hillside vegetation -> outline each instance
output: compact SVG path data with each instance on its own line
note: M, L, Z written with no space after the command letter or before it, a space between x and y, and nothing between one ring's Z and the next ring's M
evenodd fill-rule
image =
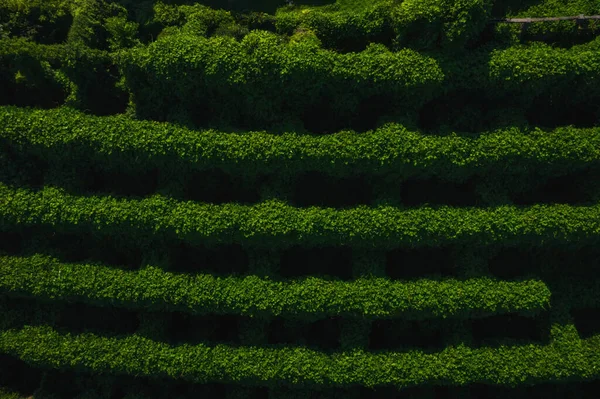
M264 399L379 399L596 398L600 388L600 6L599 0L0 0L0 399L185 399L189 398ZM579 19L514 23L513 18L579 17Z

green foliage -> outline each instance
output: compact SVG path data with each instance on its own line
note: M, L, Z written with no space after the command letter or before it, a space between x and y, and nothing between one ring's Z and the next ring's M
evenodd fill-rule
M600 128L579 129L571 127L562 127L549 131L538 129L523 131L515 128L503 129L483 134L476 138L455 135L439 136L428 136L411 131L398 124L388 124L379 129L365 133L346 131L324 136L312 136L289 133L274 135L262 132L228 133L212 130L194 131L171 124L146 121L134 121L122 116L95 117L67 108L45 110L10 107L0 107L0 137L7 145L24 154L34 155L53 164L64 162L80 165L92 163L107 168L134 173L155 168L176 173L184 168L200 170L217 167L235 174L275 173L275 169L284 168L290 176L313 170L341 177L359 173L374 176L391 176L400 179L416 176L437 176L444 179L459 180L475 175L486 175L508 170L514 175L526 174L529 169L548 176L578 171L597 163L600 159Z
M106 19L105 25L107 32L111 35L108 39L108 46L111 51L115 51L119 49L132 47L140 43L139 39L136 38L138 31L138 24L134 22L129 21L124 17L111 17Z
M585 23L581 26L574 20L568 21L534 22L530 24L522 38L525 41L542 39L545 41L565 45L569 45L584 39L589 39L598 34L600 27L600 21L596 20L592 20ZM505 17L518 18L530 17L534 18L564 16L576 16L582 14L588 16L600 14L600 3L595 0L547 0L533 5L516 12L510 12ZM512 30L514 34L513 44L519 42L521 27L517 24L499 24L498 31L503 31Z
M0 41L0 76L4 75L11 78L17 75L22 75L22 81L5 81L6 87L14 87L17 91L24 84L42 92L44 96L53 98L53 107L58 106L62 102L80 109L99 109L90 94L99 91L100 87L115 85L114 76L111 76L105 65L111 61L108 53L102 51L91 49L80 44L67 44L47 45L39 44L22 39L9 39Z
M239 384L270 387L270 397L338 397L339 392L311 394L310 389L386 386L493 384L505 386L598 379L600 335L582 341L569 313L572 307L598 307L600 284L577 274L572 263L565 277L562 262L545 282L535 278L501 281L487 277L491 247L565 247L571 251L600 245L600 204L471 207L399 207L386 197L385 187L411 177L432 177L458 182L480 177L476 190L488 205L509 202L509 195L554 176L594 169L600 165L600 128L559 127L553 130L505 128L467 137L440 128L437 136L420 134L414 124L424 103L458 90L512 103L495 114L504 126L523 125L513 110L527 109L536 98L568 97L566 103L595 102L600 98L600 41L597 20L580 27L575 22L533 23L524 35L517 24L498 24L475 51L461 51L478 46L494 3L489 0L341 0L325 6L285 6L273 14L241 14L187 1L0 0L0 103L56 109L0 107L1 180L28 173L20 160L34 158L53 166L36 191L0 183L0 238L48 227L56 233L129 238L126 245L144 249L142 269L131 272L95 263L64 263L46 255L0 257L0 353L18 357L33 367L93 372L94 378L106 373L232 384L225 397L249 397L253 392ZM374 180L376 199L371 205L345 209L293 207L285 201L295 176L312 170L338 177L365 175ZM261 188L262 202L247 207L233 203L218 205L176 200L164 194L182 193L187 172L215 168L259 182L257 175L272 179ZM453 319L443 351L368 352L372 319ZM160 241L195 245L242 244L249 255L250 276L189 275L174 273ZM529 316L548 311L552 322L549 345L474 347L467 319L511 313ZM138 333L122 338L63 334L52 329L62 316L61 301L138 310ZM158 168L163 192L141 200L66 194L80 170L90 167L133 174ZM459 246L458 278L393 281L385 276L385 249ZM292 247L342 246L352 247L352 281L311 277L285 280L278 275L280 250ZM170 312L247 316L240 326L240 346L167 345ZM297 345L268 346L271 317L284 317L292 330L298 317L312 321L341 315L340 352L313 351ZM331 105L331 117L345 121L378 96L391 101L394 109L369 132L344 131L320 137L293 132L317 102ZM512 6L495 2L510 17L600 14L598 0L548 0ZM456 125L477 130L484 118L475 106L451 115ZM227 125L285 127L279 136L261 131L225 133ZM113 380L105 380L106 390L86 389L76 398L116 397ZM112 104L124 94L131 97L126 115L94 117L75 109L102 115L123 112ZM222 124L221 131L189 129L213 124L208 114ZM35 397L59 397L42 385ZM0 398L15 399L21 395L0 388ZM126 398L153 396L130 389ZM21 307L11 305L14 298L27 298ZM181 124L133 120L132 116ZM228 8L246 7L237 1Z
M496 50L492 53L489 65L489 73L492 80L496 82L503 89L524 92L532 97L544 93L566 93L574 87L580 87L577 93L577 99L583 99L598 96L600 92L600 53L592 49L588 49L584 46L568 49L555 48L543 43L533 43L528 45L515 46L505 50Z
M359 99L378 94L389 94L403 100L406 106L421 104L431 97L433 91L443 80L443 73L435 61L410 50L373 54L369 52L342 54L319 49L312 41L297 41L289 45L282 42L280 37L270 32L252 31L240 43L229 37L206 38L178 33L164 37L145 48L138 48L118 54L116 61L125 77L140 116L161 119L179 109L190 115L192 110L181 107L187 104L210 106L224 118L231 120L243 115L263 123L270 123L285 120L286 116L299 115L316 97L327 96L337 99L336 110L348 112L354 110ZM208 104L207 93L211 93Z
M470 348L463 345L451 346L438 353L425 353L421 351L374 353L356 350L329 355L300 347L275 349L271 348L188 345L172 346L135 335L124 338L101 337L88 333L79 335L61 334L49 327L35 327L27 326L19 330L6 330L0 333L0 351L17 356L29 363L39 366L57 368L67 367L99 373L126 374L176 378L199 383L214 381L268 386L293 385L301 387L364 385L368 387L384 385L394 385L402 387L443 382L447 384L460 385L477 382L511 386L552 381L586 380L597 378L599 336L595 336L586 340L554 341L545 346L532 344L508 347L488 348ZM561 327L556 325L552 328L556 330Z
M31 43L21 39L9 39L4 41L0 42L0 57L4 65L0 66L5 77L3 82L8 87L12 87L17 93L21 90L25 92L30 91L43 91L47 93L47 97L54 97L56 102L63 100L72 92L73 87L69 79L64 79L60 72L53 68L51 63L38 57ZM39 102L43 98L38 98Z
M340 314L367 317L397 317L401 315L412 318L444 317L477 317L488 314L514 312L535 313L550 306L550 291L542 281L505 282L482 278L463 281L453 280L426 280L399 282L383 278L359 278L351 282L331 281L313 277L292 281L275 281L254 276L240 277L219 277L203 274L192 277L166 272L152 265L146 265L140 272L130 272L93 264L63 264L50 257L36 255L31 257L0 257L3 273L0 277L0 289L7 293L39 297L48 300L76 300L103 306L113 305L158 311L172 311L177 310L198 314L216 313L261 316L297 315L307 318L316 319Z
M404 46L416 47L425 49L438 46L458 48L464 46L468 40L473 39L483 31L491 12L491 0L404 0L393 12L393 18L400 44Z
M559 15L572 16L581 14L586 15L595 15L600 13L600 4L594 0L546 0L517 13L511 14L510 17L519 17L526 14L532 17L550 17Z
M12 392L6 389L0 387L0 399L22 399L22 396L15 392Z
M161 1L157 1L157 2L153 4L153 17L154 21L158 22L166 26L173 25L183 25L185 22L186 15L183 8L175 5L166 4ZM196 7L202 7L200 4Z
M195 35L207 35L211 32L216 32L219 28L232 27L236 26L235 20L229 11L221 10L217 10L198 4L191 6L181 6L180 9L185 16L186 21L182 28L182 32L185 33Z
M154 5L154 21L160 23L164 28L158 38L181 32L192 35L207 36L230 36L240 40L249 32L248 27L238 24L230 11L211 8L201 4L175 6L159 2Z
M103 235L128 234L134 242L145 243L150 235L173 238L193 243L219 244L232 242L274 248L284 248L293 245L313 246L347 245L362 247L394 248L400 246L438 246L451 244L490 245L488 244L523 246L549 244L578 248L584 245L596 245L600 240L600 204L585 207L564 205L536 205L525 208L506 206L487 208L423 207L415 209L405 209L388 206L369 207L363 206L342 210L315 207L296 208L278 200L271 200L250 206L230 203L219 205L177 201L157 194L141 200L127 200L108 197L81 197L65 194L63 190L52 187L46 187L36 192L0 184L0 230L39 225L50 226L57 231L98 233Z
M290 35L300 26L304 26L314 31L317 36L322 42L325 48L334 48L349 41L366 40L373 39L386 34L390 36L392 32L390 19L389 15L392 9L392 2L377 2L359 10L338 10L332 11L324 7L314 7L289 9L283 8L278 9L275 21L277 32Z
M594 100L600 97L599 69L597 41L567 49L554 48L541 43L514 46L503 50L484 49L461 55L426 57L408 49L392 53L384 45L372 44L363 52L343 54L322 50L318 36L310 30L298 31L287 44L274 34L256 31L247 35L236 25L225 25L215 28L222 36L209 39L179 33L173 31L148 47L139 46L133 36L134 24L121 25L123 17L115 17L109 20L110 48L135 47L112 53L94 53L90 48L71 45L44 46L21 40L3 40L0 44L0 54L7 62L2 79L10 79L9 87L15 86L14 77L19 73L26 77L24 62L33 63L48 62L59 75L47 77L29 85L52 95L56 102L96 112L91 90L103 90L103 95L117 98L124 95L123 90L130 91L132 111L141 117L182 123L186 126L195 127L208 117L234 124L242 118L250 125L281 124L298 118L319 99L331 98L335 117L351 116L361 102L378 95L387 96L405 111L416 111L429 100L451 90L486 90L490 98L503 98L510 94L518 106L527 107L535 97L550 95L570 97L571 101ZM116 77L106 68L114 59L121 68L121 80L117 88ZM28 72L36 80L48 73ZM571 94L574 86L579 88L576 96ZM243 37L240 43L232 37Z
M102 26L100 3L96 0L74 0L72 4L73 21L68 36L68 42L72 44L80 44L95 48L101 45L103 37L101 32Z
M70 23L70 1L64 0L0 0L0 28L7 37L19 37L38 41L48 44L63 41L66 35L65 29Z
M456 90L485 90L487 99L497 98L504 99L510 96L512 103L527 109L534 98L542 96L565 97L574 103L588 100L593 101L600 97L600 85L594 83L600 79L600 65L596 48L600 42L600 38L596 38L595 41L565 49L538 42L526 44L518 44L505 48L499 48L489 45L478 50L469 51L462 55L442 54L436 57L446 77L443 88L446 93ZM573 94L573 87L578 87L576 95Z
M316 99L332 98L332 108L339 117L355 112L359 103L375 95L387 96L406 111L415 110L437 95L450 90L486 90L490 98L502 98L510 94L520 106L525 107L537 96L546 95L551 88L555 95L570 95L574 86L581 87L575 99L600 98L600 86L586 83L597 81L600 71L597 52L588 46L578 46L571 49L555 49L543 44L519 45L503 50L482 49L468 54L438 56L437 60L406 49L392 53L380 45L371 45L364 52L343 54L320 49L317 40L293 40L287 45L275 34L256 31L250 33L240 42L224 37L206 38L172 33L146 48L137 48L129 52L120 53L117 59L141 118L176 121L175 115L184 120L202 117L199 107L212 110L209 116L232 122L242 118L257 126L276 123L301 116ZM195 104L191 110L186 104Z

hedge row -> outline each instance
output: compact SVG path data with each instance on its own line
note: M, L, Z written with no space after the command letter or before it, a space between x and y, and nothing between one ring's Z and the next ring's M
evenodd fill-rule
M461 48L468 40L475 38L484 28L489 18L492 3L488 0L450 0L404 1L398 5L391 0L348 4L338 3L315 7L302 5L278 8L271 22L279 34L292 35L299 31L306 30L313 31L326 48L346 48L351 41L363 43L367 41L382 42L395 40L395 46L407 46L424 48L447 47ZM211 9L203 5L183 6L167 5L159 3L154 6L156 20L169 27L162 33L173 32L172 26L182 26L181 31L200 35L219 34L229 27L229 33L234 33L234 19L228 11ZM240 25L237 30L245 29Z
M493 4L488 0L446 0L404 1L399 4L386 0L377 2L351 3L336 3L318 7L301 5L278 8L275 15L250 15L252 22L242 21L237 22L229 11L212 9L200 4L176 6L159 3L154 4L154 20L167 27L162 34L182 31L199 35L231 35L240 39L252 29L274 29L281 34L292 36L303 30L308 30L314 33L327 49L357 50L352 46L363 46L368 42L384 42L398 48L406 46L419 49L450 48L457 49L477 42L490 19L510 17L533 17L579 15L596 15L600 13L600 9L596 0L580 0L568 2L556 1L547 1L528 7L517 9L501 4ZM600 23L592 21L581 31L575 21L530 23L526 35L521 38L521 25L499 23L492 25L493 41L516 44L523 40L560 40L566 44L580 41L584 36L589 39L596 33Z
M57 44L49 45L36 43L22 38L13 38L9 39L0 40L0 55L11 64L21 61L30 60L44 61L49 62L51 66L63 66L69 68L74 68L107 62L111 60L109 53L104 51L92 49L80 44Z
M496 36L511 37L513 42L518 42L521 38L525 40L543 40L566 45L591 37L600 33L600 20L590 20L580 28L576 20L569 21L531 22L521 37L522 28L520 24L510 23L498 23L495 27ZM595 0L579 0L567 1L547 0L519 10L506 10L506 15L496 15L502 18L525 18L530 17L534 18L564 16L574 16L582 14L587 16L600 14L600 4Z
M144 308L162 311L180 310L196 314L208 313L276 316L281 315L299 315L314 318L320 318L338 314L368 317L391 317L411 315L419 318L456 316L467 317L493 313L524 312L534 313L550 306L550 291L542 281L505 282L486 279L457 280L397 282L382 278L359 278L352 282L332 281L312 277L293 281L274 281L256 276L236 277L217 277L207 274L191 276L166 272L149 264L137 273L93 264L64 264L51 257L36 255L31 257L0 257L2 272L0 276L0 291L50 299L75 300L103 306L115 305L137 309ZM419 265L405 265L413 268Z
M0 24L1 32L5 37L24 37L48 44L65 40L72 20L70 1L66 0L30 0L26 1L4 0L0 0Z
M394 27L391 16L394 5L392 1L378 1L376 2L364 2L365 7L347 9L337 4L320 7L308 7L304 6L279 8L275 15L275 25L278 33L292 35L298 30L306 29L314 32L325 48L334 48L352 41L375 41L382 36L392 38L394 34Z
M240 40L251 30L255 29L268 30L275 30L275 16L260 12L253 12L241 14L233 13L224 9L215 9L202 4L183 5L167 4L158 2L153 5L153 14L152 23L158 24L162 29L157 36L160 37L178 32L188 33L194 35L213 36L230 36Z
M120 52L115 55L115 62L121 69L139 114L152 119L167 120L182 112L190 118L209 109L231 120L245 116L263 122L283 122L289 117L296 117L319 98L331 98L334 109L342 111L356 107L360 99L376 95L390 94L407 104L422 104L432 97L434 89L442 83L444 74L435 60L407 49L392 54L384 45L372 45L365 51L358 53L339 54L332 51L322 50L320 44L311 40L301 40L287 45L277 34L264 31L253 31L240 42L228 37L207 38L184 34L166 36L147 46Z
M529 45L514 46L505 50L494 50L489 63L491 79L497 82L501 89L530 91L535 93L556 92L562 93L579 85L591 87L590 91L584 90L576 95L578 99L583 99L586 95L599 95L600 87L600 54L597 50L588 48L589 45L574 46L570 49L556 48L544 43L533 43ZM599 37L594 41L600 41Z
M134 121L121 116L95 117L67 108L45 110L10 107L0 107L0 139L22 154L29 154L53 164L64 162L81 165L92 162L124 171L159 168L163 170L185 166L199 170L217 167L235 173L272 173L276 170L282 170L291 175L317 170L333 176L352 176L357 174L392 175L399 178L435 176L450 179L463 179L476 174L507 172L518 174L533 170L540 174L570 173L600 163L600 128L582 129L563 127L548 132L538 129L524 131L514 128L487 133L477 138L450 136L425 136L397 124L388 124L383 128L359 134L349 130L326 136L311 136L289 133L274 135L261 132L238 134L207 130L200 132L170 124L147 121Z
M138 32L139 24L133 21L128 20L129 12L124 6L114 2L105 2L97 0L76 0L72 5L73 22L70 28L68 38L69 44L82 44L91 48L103 50L115 50L132 47L141 43L138 37Z
M490 16L493 1L487 0L405 0L392 11L392 18L397 30L398 39L400 44L413 46L412 42L416 39L420 47L427 48L434 47L439 44L443 47L462 47L470 40L475 39L484 29Z
M361 247L394 248L400 246L485 245L507 245L524 246L549 244L577 248L587 244L592 245L600 241L600 206L536 205L526 208L511 206L484 208L423 207L416 209L405 209L388 206L369 207L361 206L351 209L337 210L330 208L296 208L278 200L269 200L249 207L232 203L216 205L179 201L159 195L140 200L126 200L109 197L81 197L69 195L62 190L50 187L34 192L1 184L0 189L0 230L13 229L18 226L47 225L59 231L96 233L119 236L125 234L138 243L147 243L157 236L169 237L195 243L224 243L239 242L272 248L288 247L295 244L309 246L347 245Z
M564 335L547 346L531 345L472 348L461 345L448 347L437 353L424 353L420 351L373 353L357 350L329 355L300 347L275 348L192 345L171 346L135 335L124 338L99 337L89 333L74 336L70 334L61 335L51 328L27 326L19 330L6 330L0 333L0 352L8 353L36 366L117 374L176 378L196 382L218 381L272 386L293 384L300 386L396 385L401 387L435 383L462 385L473 383L483 383L513 386L552 381L587 380L598 378L600 335L581 341L576 334Z
M49 107L65 104L84 110L88 109L100 114L110 113L119 96L124 96L116 86L118 80L117 71L112 71L112 60L109 52L91 49L80 43L45 45L19 38L0 40L0 83L5 85L7 96L1 100L1 104L11 103ZM107 98L114 103L108 106L101 101ZM47 103L46 98L52 98L53 103Z
M128 12L125 7L116 3L106 2L100 2L96 0L29 0L25 1L7 0L0 0L0 38L24 38L43 44L57 44L64 43L85 45L91 48L105 50L130 47L139 42L137 35L138 24L127 20Z
M0 68L0 80L12 91L35 87L39 94L24 92L25 105L38 105L37 95L57 97L53 100L101 114L122 112L126 104L126 91L130 91L132 110L145 119L177 121L190 126L197 126L215 118L229 123L251 125L297 123L318 101L328 101L336 118L351 117L362 103L383 96L394 103L398 112L409 114L436 96L455 90L487 90L489 97L514 95L514 101L523 105L540 94L567 95L575 84L579 89L573 101L593 100L600 97L599 73L600 57L596 47L588 44L567 49L553 48L544 44L517 46L504 50L482 49L465 56L439 55L434 58L406 49L393 53L381 44L372 44L364 52L343 54L325 50L306 33L303 39L286 44L275 33L254 31L240 42L228 37L206 38L183 34L166 36L146 47L140 46L111 53L89 49L82 45L40 45L21 39L0 40L0 58L5 66Z
M574 46L568 49L554 47L548 44L539 42L514 45L502 50L491 46L469 52L464 58L446 54L437 57L446 76L444 90L449 91L460 89L474 89L485 90L490 98L509 95L524 104L539 95L567 96L574 101L579 101L600 96L600 85L594 83L600 79L600 57L597 48L600 43L600 36L588 43ZM576 95L572 94L572 87L579 87Z
M593 85L600 77L600 54L584 46L562 49L539 43L500 50L483 49L467 56L448 55L431 58L408 49L393 53L381 44L370 44L366 50L359 53L341 54L321 49L320 44L308 38L286 45L277 34L254 30L240 41L225 37L207 38L184 34L166 36L149 45L118 53L114 58L125 78L140 117L158 120L177 120L184 124L214 114L231 121L242 119L263 123L283 123L286 119L296 120L318 99L328 98L336 115L350 115L356 111L360 102L378 95L387 96L403 111L414 110L442 92L460 89L489 91L491 97L511 94L529 100L540 94L551 92L556 95L570 93L575 84L583 88L576 96L579 100L600 95L600 84Z
M275 15L254 12L234 16L230 11L215 9L199 4L177 6L160 2L127 10L124 6L114 3L100 4L94 0L80 0L76 2L66 2L62 0L21 2L2 0L0 6L4 18L0 17L0 24L4 24L5 35L30 38L47 44L63 42L67 37L72 42L80 41L94 48L113 49L130 47L139 42L138 22L127 20L128 13L152 12L153 16L144 28L158 26L164 28L161 36L180 31L198 35L229 35L240 39L254 29L272 29L281 34L292 35L299 30L309 30L315 33L326 48L346 48L350 42L388 42L395 38L394 47L408 46L421 49L441 47L459 48L477 39L491 17L491 0L448 0L404 1L398 5L388 0L348 6L344 3L313 7L302 5L278 8ZM495 16L500 17L553 16L561 15L598 14L598 4L593 0L581 0L567 3L547 1L523 10ZM527 32L533 37L555 33L570 35L578 31L574 20L551 23L532 23ZM494 37L519 43L520 26L512 24L496 24ZM598 23L591 21L589 28L592 33L597 29Z

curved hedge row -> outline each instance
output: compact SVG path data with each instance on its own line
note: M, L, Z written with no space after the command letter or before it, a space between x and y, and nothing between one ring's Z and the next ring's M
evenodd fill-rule
M316 101L328 101L336 118L351 117L362 102L382 96L393 102L400 113L410 113L435 97L453 90L487 90L490 98L514 95L514 102L525 105L538 95L568 95L577 84L579 93L572 99L580 101L600 98L600 84L594 84L600 75L600 56L593 43L567 49L553 48L544 44L517 46L503 50L482 49L465 56L438 55L434 58L406 49L393 53L381 44L373 44L360 53L341 54L323 49L310 38L285 43L274 33L256 31L249 34L240 42L226 37L206 38L182 34L166 36L146 47L140 46L111 53L94 50L77 45L41 45L20 39L0 40L0 57L5 65L0 71L0 79L13 92L23 91L24 99L7 101L20 105L39 105L38 95L52 96L52 102L44 107L68 104L100 114L115 113L126 106L125 90L131 93L131 110L148 119L176 121L191 126L201 125L214 118L228 123L249 125L297 123ZM119 81L118 72L110 70L116 63L122 74ZM26 91L35 88L36 94Z
M226 133L209 130L198 132L171 124L131 120L121 116L94 117L66 108L47 110L0 107L0 140L16 149L21 153L30 154L53 163L68 161L78 165L83 165L92 161L121 170L148 169L158 167L163 170L184 166L200 169L217 167L235 173L271 173L275 170L282 170L291 175L316 170L335 176L351 176L355 174L392 175L404 178L415 175L462 179L476 174L503 172L518 174L535 169L540 174L567 173L600 164L600 128L582 129L563 127L548 131L537 129L524 131L514 128L487 133L475 138L452 136L425 136L417 132L408 131L403 125L389 124L380 129L359 134L349 130L326 136L310 136L291 133L276 135L259 132L249 132L242 134Z
M255 276L237 277L216 277L208 274L192 276L170 273L149 265L136 273L93 264L64 264L51 257L36 255L31 257L0 257L0 289L6 293L65 300L76 300L103 306L114 305L137 309L143 308L164 311L180 310L196 314L210 313L277 316L282 314L318 318L339 314L367 317L387 317L410 316L414 318L441 317L476 317L486 314L516 312L535 313L550 306L550 291L542 281L505 282L485 279L397 282L381 278L359 278L353 282L330 281L312 277L293 281L274 281Z
M25 1L5 0L0 0L0 38L23 38L33 40L41 44L59 44L67 42L72 45L85 45L91 48L104 50L130 47L140 41L137 37L138 24L127 20L128 12L124 6L111 2L100 2L96 0L29 0Z
M44 45L21 39L0 39L0 83L6 86L7 95L0 104L8 104L42 106L46 108L67 104L83 110L89 109L99 114L110 113L115 104L107 106L100 100L107 98L114 103L122 95L117 88L117 71L111 71L112 60L109 52L92 49L80 43ZM43 100L49 97L53 100Z
M526 208L511 206L484 208L425 207L407 210L388 206L369 207L363 206L342 210L312 207L303 209L290 206L281 201L271 200L252 206L234 204L214 205L179 201L159 195L140 200L125 200L108 197L79 197L65 194L63 190L50 187L34 192L0 184L0 230L14 229L20 226L43 225L50 226L59 231L98 233L119 236L125 234L137 243L148 243L155 235L192 242L221 243L239 242L272 248L288 247L294 244L309 246L336 245L350 245L358 247L394 248L400 246L438 246L451 244L490 245L512 245L521 246L550 244L575 248L600 242L600 206L537 205Z
M321 49L319 44L307 39L286 44L275 33L256 31L246 35L241 42L225 37L207 38L183 34L167 36L149 45L118 53L115 59L125 77L140 116L157 120L177 120L183 123L195 123L193 119L215 114L227 121L252 120L256 123L282 123L290 118L295 121L317 99L330 98L334 112L348 116L356 111L359 102L376 95L389 96L401 110L410 111L445 91L464 89L488 90L495 97L519 92L518 98L531 99L550 90L556 95L570 91L573 85L582 84L578 98L600 96L600 85L588 84L598 80L600 75L600 56L598 52L583 46L566 50L539 43L500 50L483 49L464 56L440 56L439 61L408 49L393 53L381 44L372 44L360 53L341 54Z
M74 368L75 370L176 378L197 382L217 381L272 386L292 384L299 386L346 386L358 384L365 386L394 385L401 387L435 383L462 385L476 382L511 386L552 381L587 380L598 378L600 335L582 341L575 335L556 340L547 346L533 345L472 348L462 345L449 347L438 353L424 353L420 351L373 353L357 350L329 355L300 347L276 348L189 345L171 346L136 335L120 338L99 337L89 333L80 335L60 334L51 328L27 326L19 330L6 330L0 333L0 351L17 356L31 365L55 368Z
M275 25L278 33L292 35L298 29L309 29L313 31L326 48L334 48L343 43L354 41L374 40L383 35L392 38L393 34L393 25L391 14L394 5L392 1L379 1L371 3L366 7L357 9L346 9L336 4L320 7L311 7L279 8L275 15Z
M276 34L264 31L253 31L240 42L228 37L207 38L184 34L165 36L146 47L140 47L117 53L114 59L125 77L138 112L154 119L165 119L170 113L187 112L186 106L195 108L197 114L201 105L230 118L252 115L259 120L286 120L282 115L296 114L320 97L330 97L335 109L344 110L355 107L360 99L378 94L389 94L401 99L407 104L424 103L432 96L433 90L441 84L445 76L435 60L408 49L393 53L380 45L371 45L365 52L341 54L321 49L319 45L307 40L286 44Z
M198 35L229 35L240 39L254 29L271 29L285 35L292 35L299 30L311 30L327 48L345 48L352 42L391 42L394 37L394 47L408 46L421 49L442 48L462 48L466 43L476 41L491 17L492 2L488 0L452 0L404 1L397 5L391 0L353 4L338 3L315 7L302 5L278 8L275 14L251 13L234 16L231 11L211 8L202 4L176 5L161 3L126 8L116 3L108 3L99 8L95 0L88 0L68 3L63 0L18 2L1 0L0 7L6 17L0 19L6 30L5 35L31 38L46 43L57 43L69 36L70 42L81 41L95 48L113 49L130 47L139 42L138 23L127 19L127 13L153 13L144 28L164 28L160 36L180 31ZM600 13L595 0L578 0L567 3L547 1L519 11L506 10L495 17L533 17L567 15L594 15ZM571 37L579 32L575 20L547 23L532 23L528 29L528 37L537 38L555 34ZM521 29L520 25L499 23L495 28L494 38L518 44ZM598 27L598 21L591 21L587 28L592 36Z
M7 61L14 63L19 61L23 62L27 60L47 61L53 66L57 65L67 67L68 69L98 64L111 61L110 53L103 51L90 48L80 44L54 44L50 45L37 43L21 38L14 38L0 40L0 55Z
M600 36L589 43L573 46L569 49L559 48L543 43L517 44L504 49L498 49L492 46L468 52L465 58L451 55L440 55L439 62L446 75L444 86L445 91L460 89L480 89L487 90L490 97L511 95L516 100L521 98L527 100L540 95L566 95L578 100L600 95L599 85L589 84L597 81L600 77L600 57L596 48L600 41ZM578 87L577 96L572 95L573 87Z
M339 48L346 49L351 42L392 42L395 37L394 47L406 46L426 48L451 46L460 47L480 33L487 23L491 2L487 0L433 0L426 3L407 1L402 2L398 5L393 1L380 1L348 4L338 3L315 7L302 5L278 8L274 16L263 18L273 25L277 33L292 36L298 31L309 30L314 33L325 48ZM212 9L201 4L176 6L157 3L154 7L156 21L167 27L161 34L170 34L177 31L200 35L233 35L241 38L253 28L236 24L233 17L229 11Z

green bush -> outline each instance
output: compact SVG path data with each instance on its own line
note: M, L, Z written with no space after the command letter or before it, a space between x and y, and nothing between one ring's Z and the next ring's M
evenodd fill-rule
M510 43L516 43L537 40L543 40L548 43L557 44L563 46L570 46L583 40L588 40L596 36L600 28L600 20L591 20L580 26L575 20L536 22L531 22L522 36L520 24L500 23L495 27L496 36L500 37L507 34L512 36ZM588 16L600 14L600 4L595 0L574 0L570 1L560 0L548 0L517 11L510 12L502 17L517 18L524 18L529 17L534 18L564 16L576 16L582 14Z
M206 38L181 34L165 36L145 48L137 48L117 54L116 61L125 77L140 117L165 120L168 114L179 109L192 116L203 106L211 108L226 121L245 116L264 123L283 121L286 116L300 115L316 98L329 95L334 101L334 108L340 112L352 112L360 99L379 94L393 95L409 107L424 103L431 96L443 79L443 73L434 60L407 49L396 53L369 52L342 54L320 49L311 41L301 41L285 44L279 36L270 32L252 31L240 43L229 37Z
M47 300L81 301L102 306L123 306L135 309L151 309L157 311L170 311L179 310L196 314L237 314L259 316L301 316L308 319L316 319L336 315L369 317L408 317L417 319L435 317L477 317L497 313L520 312L532 315L550 306L550 292L542 281L503 282L484 278L463 281L453 280L424 280L408 282L397 282L382 278L359 278L351 282L331 281L313 277L291 281L274 281L256 276L238 277L217 277L209 275L184 276L163 271L152 265L146 265L138 272L130 272L92 264L63 264L52 258L37 255L30 258L0 257L3 273L0 277L0 289L7 293L37 297Z
M522 92L531 97L545 93L567 93L572 91L573 87L578 87L577 99L583 99L600 96L600 52L584 47L575 46L571 49L554 48L547 44L541 43L534 43L527 45L514 46L505 50L498 50L493 52L489 63L489 74L492 81L503 89Z
M72 44L79 44L95 48L102 46L104 40L106 39L103 34L101 15L101 4L96 0L75 0L72 4L73 21L68 36L68 42Z
M299 245L312 247L343 245L377 248L436 246L451 244L528 246L533 245L562 245L574 249L587 245L596 245L600 240L600 220L597 216L600 206L536 205L529 207L501 206L490 208L423 207L415 209L405 209L388 206L369 207L365 206L342 210L327 208L295 208L279 200L271 200L250 206L234 204L215 205L179 201L159 195L140 200L127 200L108 197L79 197L66 194L61 190L50 186L35 192L0 184L0 230L39 225L50 226L57 231L100 233L104 235L128 234L134 242L147 243L151 236L172 238L194 243L218 244L235 242L275 249Z
M279 8L275 16L275 24L278 33L290 35L298 28L303 26L314 31L323 44L325 48L331 48L342 47L351 41L367 41L376 40L382 36L392 36L393 32L390 17L390 13L392 9L392 2L377 2L371 6L360 10L349 10L333 11L317 8L293 9Z
M0 78L4 80L5 87L12 87L18 91L23 85L31 87L42 93L42 97L18 100L19 105L39 105L44 102L43 97L52 97L52 104L44 104L45 108L55 107L65 104L84 110L90 110L100 114L107 112L99 108L107 106L99 101L104 96L118 101L119 92L116 88L116 77L111 72L109 66L111 58L107 52L92 49L80 44L67 44L45 45L36 43L22 39L9 39L0 41ZM20 76L22 80L15 80L15 76ZM24 95L32 94L24 91Z
M23 38L37 41L41 43L48 44L59 43L66 39L67 32L72 22L70 2L66 0L0 0L0 30L4 32L5 38Z
M390 385L401 387L437 383L460 385L479 383L505 385L509 387L552 381L592 380L598 377L600 335L582 341L568 331L571 326L554 325L552 329L555 339L547 346L531 345L472 348L462 345L446 347L443 351L435 353L416 351L401 353L385 352L379 353L367 352L359 349L330 355L300 347L274 348L189 345L172 346L135 335L124 338L99 337L89 333L79 335L61 334L49 327L25 327L19 330L7 330L0 332L0 351L11 354L39 367L66 368L97 373L130 374L145 376L177 378L198 383L213 381L267 386L294 385L298 387L341 386L363 385L368 387Z
M404 0L394 11L392 15L395 25L400 45L425 49L433 47L442 47L461 48L470 40L474 39L483 31L491 13L491 0Z
M278 136L262 132L228 133L213 130L195 131L167 123L130 120L123 116L96 117L68 108L41 110L12 107L0 107L0 139L16 151L46 160L51 164L66 162L79 165L95 164L104 168L134 173L155 168L175 173L186 168L199 170L217 167L234 174L278 173L277 169L283 169L291 176L313 170L340 177L364 174L374 177L391 176L401 179L417 176L424 178L436 176L448 180L459 181L474 175L492 175L500 173L508 164L513 175L523 175L532 170L539 174L548 176L579 171L592 166L600 160L600 128L579 129L571 127L562 127L549 131L539 129L521 130L514 128L485 133L476 138L462 137L454 134L445 136L426 136L397 124L388 124L377 130L364 133L344 131L324 136L301 135L290 132Z

